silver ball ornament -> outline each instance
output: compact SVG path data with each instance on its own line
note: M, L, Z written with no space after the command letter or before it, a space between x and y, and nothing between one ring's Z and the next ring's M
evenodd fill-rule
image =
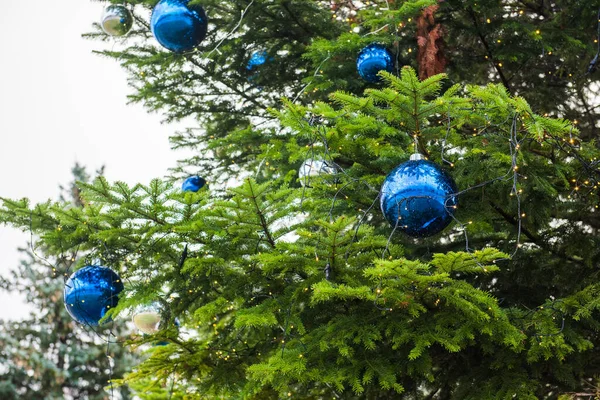
M122 5L116 5L109 5L105 8L101 18L101 26L104 32L109 35L115 37L123 36L129 33L133 25L133 16L129 9Z
M307 159L301 166L299 169L299 177L301 185L304 186L310 187L310 182L315 178L324 175L333 175L338 172L338 168L331 162L325 160L317 159Z
M140 306L134 310L132 320L137 329L144 333L149 335L157 333L161 328L161 323L162 319L161 314L162 308L159 302L155 302L151 304Z

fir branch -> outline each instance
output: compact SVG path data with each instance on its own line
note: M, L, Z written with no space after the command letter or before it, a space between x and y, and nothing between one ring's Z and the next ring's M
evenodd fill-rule
M499 64L496 60L491 50L491 48L484 34L483 34L479 25L478 18L475 12L471 6L467 9L478 36L491 62L493 67L497 72L502 82L508 91L512 93L511 86L505 76Z

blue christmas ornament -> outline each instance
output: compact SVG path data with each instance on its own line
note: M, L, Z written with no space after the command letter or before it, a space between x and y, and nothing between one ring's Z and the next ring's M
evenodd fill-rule
M357 58L357 69L360 76L368 82L375 83L380 81L380 77L377 75L379 71L393 72L394 63L392 55L383 45L374 43L376 44L371 44L362 49Z
M131 29L133 25L133 17L129 9L122 5L116 5L112 4L107 6L104 11L101 20L101 27L105 33L111 36L117 37L126 35Z
M246 66L246 70L250 71L266 63L268 58L268 56L267 52L263 50L264 51L257 51L252 54Z
M181 189L185 192L198 192L201 188L205 186L206 182L202 177L196 176L194 176L187 178L184 182Z
M191 50L201 43L206 36L208 23L206 15L202 7L198 5L192 5L188 6L189 0L161 0L153 10L150 23L152 33L160 44L164 47L174 52L183 52Z
M424 160L420 154L411 155L411 160L400 165L387 176L381 190L381 208L386 218L392 226L414 237L425 237L434 235L440 232L448 226L452 220L452 215L457 204L455 194L457 190L454 180L435 163Z
M115 307L118 302L118 295L124 289L124 285L117 274L109 268L98 266L87 266L72 274L65 284L64 291L64 301L66 308L69 313L78 323L88 325L97 326L108 310Z

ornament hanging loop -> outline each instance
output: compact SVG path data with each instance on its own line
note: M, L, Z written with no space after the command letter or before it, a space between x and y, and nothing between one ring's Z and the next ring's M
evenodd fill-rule
M329 262L328 262L324 268L325 278L327 281L331 281L332 279L332 273L333 271L331 266Z
M414 152L410 157L411 162L412 161L418 161L423 160L426 158L419 151L419 145L418 134L415 133L414 135L413 133Z
M414 149L414 153L419 153L419 144L418 135L415 133L413 136Z

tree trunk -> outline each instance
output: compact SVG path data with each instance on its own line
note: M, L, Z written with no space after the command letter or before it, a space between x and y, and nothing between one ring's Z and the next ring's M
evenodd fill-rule
M434 13L439 9L439 5L434 5L424 9L422 13L417 19L417 38L418 52L417 59L419 67L419 75L420 79L425 79L436 74L444 72L447 64L447 60L443 51L444 43L443 39L444 31L441 24L436 24Z

